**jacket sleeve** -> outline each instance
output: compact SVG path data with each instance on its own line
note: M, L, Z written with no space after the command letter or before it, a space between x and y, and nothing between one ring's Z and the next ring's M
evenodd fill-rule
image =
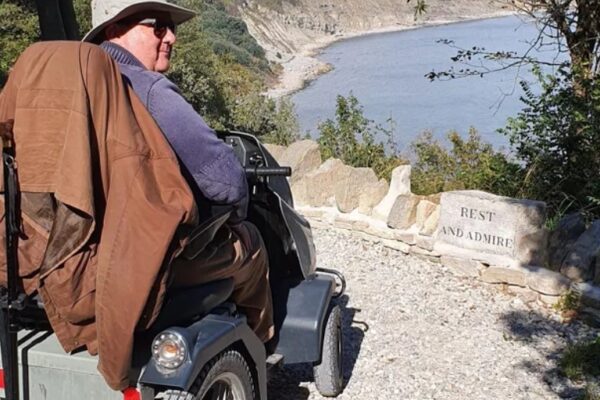
M163 78L156 81L150 90L147 104L150 112L165 135L181 162L190 173L203 195L209 200L217 204L231 205L236 208L237 220L245 220L248 194L248 189L244 171L232 148L217 137L214 131L207 125L203 119L182 96L175 85L167 79Z

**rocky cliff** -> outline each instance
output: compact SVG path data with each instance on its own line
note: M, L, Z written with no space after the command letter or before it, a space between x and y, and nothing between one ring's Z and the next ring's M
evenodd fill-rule
M341 1L329 0L247 0L240 4L240 11L252 34L264 48L281 55L295 53L311 48L340 37L384 29L388 30L397 29L432 23L439 23L491 16L508 11L505 3L497 0L428 0L428 9L427 13L415 19L414 10L414 2L408 3L404 0L345 0Z
M238 5L238 11L248 26L249 31L266 51L269 59L282 64L283 68L279 84L269 93L274 96L279 96L301 88L304 82L327 70L327 66L312 57L317 50L337 40L366 33L400 30L423 25L447 23L463 20L501 15L511 12L506 0L427 0L428 8L426 13L415 18L414 1L409 3L405 0L242 0Z

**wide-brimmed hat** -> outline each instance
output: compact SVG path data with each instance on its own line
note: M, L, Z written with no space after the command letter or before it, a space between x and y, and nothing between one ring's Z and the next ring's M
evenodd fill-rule
M169 14L173 23L177 25L189 20L195 16L196 12L170 3L166 0L143 1L137 0L92 0L92 22L93 28L84 36L83 41L95 43L98 39L98 35L109 25L141 12L155 11Z

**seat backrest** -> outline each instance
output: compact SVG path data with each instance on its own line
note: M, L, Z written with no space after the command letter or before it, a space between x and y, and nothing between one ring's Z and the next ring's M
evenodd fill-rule
M223 303L231 296L234 286L232 278L211 282L196 286L185 288L175 290L168 295L158 316L151 328L152 331L159 331L169 327L185 324L205 315L213 309Z

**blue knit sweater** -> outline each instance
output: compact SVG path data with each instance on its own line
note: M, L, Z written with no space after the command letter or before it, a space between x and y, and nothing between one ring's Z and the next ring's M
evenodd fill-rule
M145 105L161 129L177 155L182 165L183 172L193 190L197 193L197 188L210 203L221 205L233 205L236 211L232 222L238 222L246 218L248 190L245 174L241 165L230 146L221 141L203 119L181 95L176 85L162 74L146 69L138 59L122 47L110 42L105 42L100 45L120 66L121 72Z

